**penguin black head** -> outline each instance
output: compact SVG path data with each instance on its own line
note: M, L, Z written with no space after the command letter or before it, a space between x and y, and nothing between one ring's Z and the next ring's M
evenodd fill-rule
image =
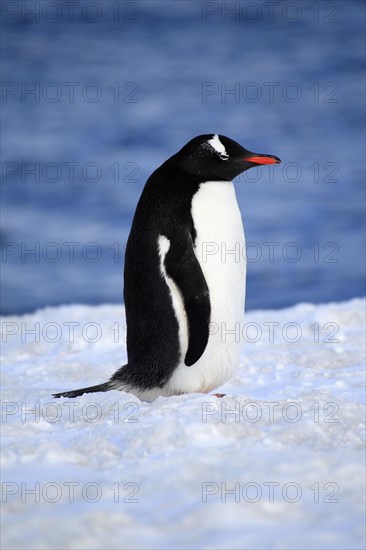
M252 167L263 164L277 164L281 162L279 158L275 156L255 153L249 151L233 140L225 136L214 134L207 134L198 136L189 141L182 149L169 160L177 163L182 170L192 175L196 175L200 177L201 181L232 181L236 176Z

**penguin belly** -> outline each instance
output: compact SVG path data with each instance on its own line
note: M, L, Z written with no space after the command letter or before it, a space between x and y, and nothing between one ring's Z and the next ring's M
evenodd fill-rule
M233 183L224 181L203 182L193 197L191 211L196 235L194 251L204 274L209 289L211 310L209 339L204 353L196 363L189 367L185 365L184 360L187 349L188 335L187 323L182 300L178 290L167 280L172 298L172 303L179 325L179 335L181 351L181 360L160 395L170 395L193 392L207 393L220 386L230 379L239 362L244 312L246 268L244 230Z

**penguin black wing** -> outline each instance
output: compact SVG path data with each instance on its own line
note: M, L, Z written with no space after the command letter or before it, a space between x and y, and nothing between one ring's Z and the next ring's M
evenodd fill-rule
M192 237L190 233L183 235L175 235L170 241L170 246L165 258L165 267L167 275L173 280L181 293L187 318L188 326L188 349L185 358L185 365L190 366L197 362L204 352L209 338L209 328L211 309L209 291L203 272L194 252Z

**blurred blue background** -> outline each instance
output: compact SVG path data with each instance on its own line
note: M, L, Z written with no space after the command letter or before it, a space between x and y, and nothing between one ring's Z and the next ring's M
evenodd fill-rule
M212 132L229 136L253 151L277 155L283 162L271 172L269 168L254 169L239 178L235 188L244 221L248 250L247 308L278 308L305 301L316 303L343 300L363 294L364 247L363 238L364 170L363 38L364 2L333 2L235 2L146 1L132 2L78 2L71 11L63 2L26 2L3 2L2 105L2 314L26 313L44 306L65 303L118 303L122 302L124 249L138 197L149 174L195 135Z

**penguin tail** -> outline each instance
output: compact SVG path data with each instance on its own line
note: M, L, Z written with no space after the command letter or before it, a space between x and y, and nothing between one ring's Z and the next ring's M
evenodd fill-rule
M110 381L102 384L87 387L71 391L64 392L52 394L52 397L57 398L63 397L70 398L74 398L82 395L86 393L105 392L110 390L115 389L115 385Z

